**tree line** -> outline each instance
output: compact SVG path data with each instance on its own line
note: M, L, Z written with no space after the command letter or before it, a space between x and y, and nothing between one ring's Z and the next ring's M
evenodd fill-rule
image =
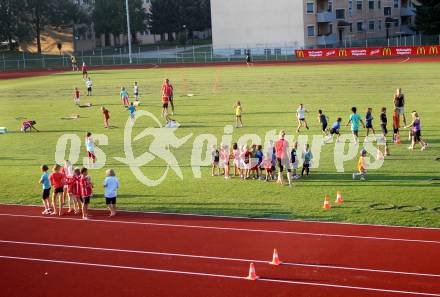
M55 29L70 28L74 30L74 37L83 34L93 26L96 36L105 35L105 45L109 45L109 35L117 36L127 33L125 0L99 0L89 1L91 5L78 5L79 0L0 0L0 42L7 42L11 51L20 43L36 41L38 53L41 53L41 35L44 30L50 27ZM194 31L209 29L211 25L210 0L151 0L151 11L146 11L143 5L144 0L129 0L130 24L133 42L137 42L135 32L143 32L147 30L164 38L165 34L168 34L168 40L173 41L174 34L179 37L179 33L186 32L191 37Z

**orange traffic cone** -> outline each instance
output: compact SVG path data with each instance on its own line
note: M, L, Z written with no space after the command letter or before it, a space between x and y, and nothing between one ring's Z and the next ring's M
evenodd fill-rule
M395 144L401 144L400 135L401 134L397 133L395 139Z
M337 191L335 203L343 203L344 200L343 199L340 191Z
M274 249L273 256L273 258L271 262L269 262L269 264L274 265L278 265L282 264L282 260L281 262L278 255L277 249Z
M331 207L329 200L329 195L327 195L326 194L324 203L323 208L326 209L330 209Z
M380 148L381 147L378 147L377 152L377 154L376 159L379 160L383 160L384 158L384 156Z
M246 278L246 279L251 280L257 280L259 278L256 273L254 263L250 263L249 274Z

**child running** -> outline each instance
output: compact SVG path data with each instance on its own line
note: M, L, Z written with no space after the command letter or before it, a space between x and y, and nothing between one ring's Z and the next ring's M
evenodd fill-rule
M133 125L134 125L135 119L135 115L136 109L133 103L134 102L131 102L129 107L127 107L128 112L129 112L131 123Z
M114 217L116 214L116 205L117 191L119 187L119 182L117 178L113 169L108 169L106 172L106 176L103 185L105 189L105 191L104 195L106 204L110 212L109 217Z
M109 123L110 115L109 115L110 113L108 109L106 109L103 105L101 108L102 115L103 113L104 123L104 128L109 128Z
M310 150L309 144L305 144L304 149L303 156L304 160L302 170L301 176L304 176L304 171L306 174L306 176L309 176L310 169L312 158L313 160L313 155L311 151Z
M81 170L81 177L80 182L81 192L81 196L80 200L82 205L82 218L86 220L90 219L90 217L88 213L88 206L90 202L90 199L93 193L92 191L93 185L89 176L88 175L88 169L84 167Z
M362 123L362 125L365 129L365 125L361 118L357 113L357 109L356 107L352 107L352 114L350 115L349 120L346 125L346 128L351 122L351 130L353 135L354 143L356 144L358 143L359 127L360 126L359 123Z
M417 112L413 110L412 115L412 123L404 128L412 128L413 135L411 144L408 148L409 150L413 150L417 142L421 145L421 149L422 151L426 149L428 145L422 138L421 135L421 123L420 118Z
M325 139L324 137L324 144L326 144L331 141L333 140L333 135L335 134L337 135L336 142L339 142L340 132L339 133L342 120L342 118L340 117L338 117L336 122L333 123L332 127L329 132L329 133Z
M75 104L79 106L80 104L80 92L78 88L76 86L74 89L73 99Z
M52 203L54 212L50 214L57 214L56 201L58 196L58 215L61 216L64 214L63 211L64 199L63 195L64 189L64 176L65 175L60 172L61 168L61 166L57 164L53 166L53 171L50 176L49 179L54 189L52 197Z
M327 135L328 117L325 115L324 115L322 110L318 110L318 120L321 125L321 129L324 135Z
M299 133L302 126L304 124L305 127L308 131L309 129L307 122L305 118L305 113L308 111L303 107L305 106L301 103L298 108L296 112L297 120L298 122L297 133Z
M357 167L358 171L357 173L353 173L352 177L354 181L356 178L356 177L360 176L360 180L366 180L366 161L365 163L366 153L367 153L365 149L362 149L360 157L358 161Z
M94 150L94 140L91 132L87 132L85 140L86 148L87 151L89 164L92 165L96 162L96 156Z
M120 94L120 96L122 103L125 107L128 107L129 105L129 95L125 88L126 87L121 87Z
M374 135L375 134L375 130L374 130L372 122L374 118L373 117L372 112L372 108L370 107L368 108L367 109L365 119L366 133L366 137L367 139L370 131L370 128Z
M242 112L243 112L241 104L242 103L238 100L234 106L236 119L236 128L243 127L242 116ZM240 122L240 127L239 125Z
M44 211L41 213L44 215L53 213L52 212L50 205L50 196L51 184L49 178L48 170L48 166L46 165L42 165L41 168L42 174L40 179L38 183L42 185L43 192L42 193L42 200L44 208Z

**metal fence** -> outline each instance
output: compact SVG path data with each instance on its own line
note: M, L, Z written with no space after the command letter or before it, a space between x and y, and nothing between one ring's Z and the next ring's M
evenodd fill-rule
M157 46L152 45L146 46L134 47L131 64L174 64L197 63L228 62L234 62L243 61L247 51L251 51L252 61L291 61L296 60L294 52L297 48L293 46L273 46L248 47L230 46L220 49L213 49L211 45L197 45L184 47L174 46ZM70 55L45 55L20 52L5 52L0 54L0 71L18 71L44 69L61 69L71 67ZM440 44L440 36L431 36L413 35L411 36L398 36L387 39L343 40L335 44L308 46L307 48L353 47L396 46L411 46ZM82 51L75 54L79 66L84 62L90 67L99 66L129 65L130 61L127 47L96 49L88 52Z

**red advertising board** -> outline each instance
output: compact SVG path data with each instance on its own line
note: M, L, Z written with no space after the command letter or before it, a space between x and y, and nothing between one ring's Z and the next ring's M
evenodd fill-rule
M353 58L366 57L383 57L390 56L394 57L403 56L421 56L440 55L440 45L434 45L430 46L411 46L393 47L359 48L342 48L320 49L295 50L295 54L297 58L310 59L335 58L342 58L349 57Z

